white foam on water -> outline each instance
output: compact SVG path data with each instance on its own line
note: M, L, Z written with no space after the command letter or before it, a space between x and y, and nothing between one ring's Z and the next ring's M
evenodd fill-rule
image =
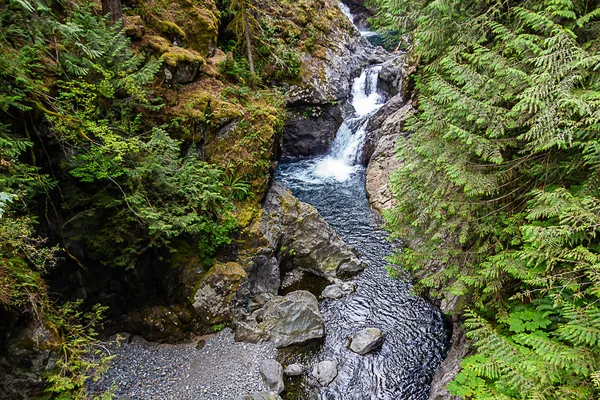
M332 144L328 155L317 159L311 168L307 171L309 176L320 178L325 180L332 179L341 182L347 181L359 167L360 157L366 134L366 127L369 117L384 104L384 99L378 92L378 76L382 66L375 66L363 70L361 74L353 83L351 104L355 111L353 115L342 123Z
M339 7L343 13L347 16L349 20L353 23L354 17L349 8L347 5L341 2L339 3Z

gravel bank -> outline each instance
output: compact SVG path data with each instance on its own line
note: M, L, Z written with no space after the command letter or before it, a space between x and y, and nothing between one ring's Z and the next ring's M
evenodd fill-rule
M210 337L202 349L193 344L170 345L150 343L136 336L130 343L123 343L119 346L114 342L107 343L107 348L115 358L111 362L110 370L98 381L90 383L88 389L90 393L97 393L105 390L114 384L116 396L126 396L134 400L153 399L228 400L247 393L266 390L259 373L259 364L262 360L275 358L277 350L268 343L251 344L234 342L234 334L229 328Z

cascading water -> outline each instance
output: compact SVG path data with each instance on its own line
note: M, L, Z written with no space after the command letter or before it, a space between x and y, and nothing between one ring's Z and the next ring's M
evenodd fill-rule
M375 66L364 70L360 76L354 80L351 105L354 111L341 125L327 155L311 159L306 159L301 162L303 166L302 171L297 171L297 178L314 183L324 180L334 180L342 182L347 180L360 169L359 160L364 142L368 120L371 115L384 105L385 99L378 91L378 77L381 67Z
M345 4L343 3L339 3L339 6L342 11L349 19L353 24L354 22L354 16L351 11L349 7ZM357 28L362 36L368 39L372 38L373 37L377 37L378 35L377 33L367 30L363 29L359 29L357 26Z
M369 267L353 280L358 284L357 292L338 300L321 301L320 308L326 324L326 339L318 349L281 352L280 357L284 363L299 362L311 365L324 360L335 360L338 364L338 376L330 386L316 389L302 378L291 378L286 384L287 389L283 395L286 400L329 399L358 400L370 399L393 400L427 400L432 377L448 350L449 334L439 310L423 300L410 294L410 283L388 277L384 257L392 252L393 244L386 240L388 235L380 229L381 218L370 209L365 192L365 170L358 161L365 137L365 129L369 119L384 104L384 96L378 93L377 82L380 66L366 68L354 81L351 103L355 111L343 122L327 155L308 159L288 160L279 164L275 178L282 181L301 200L314 205L328 222L348 243L356 248ZM357 355L348 349L348 337L366 327L377 327L386 335L386 341L380 350L364 356Z

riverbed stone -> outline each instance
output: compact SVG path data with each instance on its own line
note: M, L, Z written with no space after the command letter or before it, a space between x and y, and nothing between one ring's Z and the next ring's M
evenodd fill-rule
M273 392L269 392L265 391L266 392L259 392L248 394L241 396L237 397L236 400L282 400L282 399L277 393Z
M257 312L256 316L259 321L259 326L263 332L269 335L269 340L278 348L286 347L291 345L305 342L314 339L318 339L323 337L325 333L324 321L320 313L317 300L315 296L309 292L300 290L292 292L285 296L275 298L267 303L264 308Z
M284 389L283 374L283 368L280 363L274 360L265 360L260 363L259 370L260 368L260 373L265 383L269 389L277 393L281 393Z
M327 286L321 294L322 299L323 298L338 299L343 297L356 291L357 286L355 282L342 282L344 283L339 283Z
M375 328L367 328L362 330L357 333L351 338L350 349L354 352L363 355L380 348L385 341L385 337L379 329Z
M346 294L343 290L341 286L341 284L333 284L335 285L330 285L326 287L323 291L321 295L321 297L325 298L336 299L342 298Z
M287 366L284 371L285 375L290 376L298 376L302 375L305 369L304 365L298 363L294 363Z
M326 360L314 365L312 372L312 376L316 379L319 384L323 386L328 386L336 378L338 373L337 364L335 361Z

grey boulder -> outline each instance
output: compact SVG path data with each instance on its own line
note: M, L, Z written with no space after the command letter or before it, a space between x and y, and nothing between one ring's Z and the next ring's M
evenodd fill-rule
M350 348L352 351L361 355L364 355L381 347L385 339L384 335L379 329L375 328L367 328L360 331L354 335L351 339Z
M312 370L312 374L319 384L323 386L328 386L337 376L338 372L337 367L337 363L333 361L326 360L319 363L314 366Z
M330 285L325 288L321 294L321 297L326 298L334 299L338 299L343 297L355 291L357 286L355 282L344 282L346 283L341 283Z
M293 344L302 343L314 339L323 338L325 331L324 322L318 307L318 302L315 296L307 291L296 291L290 293L283 297L278 297L273 299L266 304L263 309L259 310L257 318L261 320L259 326L263 332L270 332L270 341L278 348L285 347Z
M335 285L330 285L326 287L325 288L321 294L321 297L326 298L334 299L338 299L344 296L345 294L340 284L333 284Z
M287 366L284 371L285 375L290 376L297 376L302 375L305 369L303 365L296 363Z
M277 361L273 360L263 360L259 366L260 373L263 379L269 390L273 391L277 393L281 393L284 389L283 376L283 367Z

